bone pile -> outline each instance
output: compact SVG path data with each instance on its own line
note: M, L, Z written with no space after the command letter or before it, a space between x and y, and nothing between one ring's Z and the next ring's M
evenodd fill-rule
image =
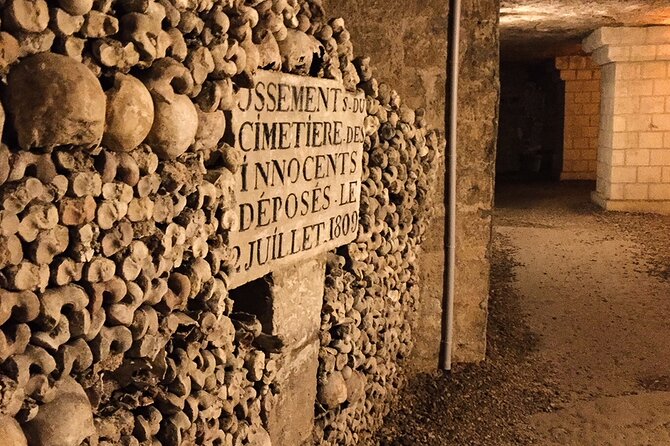
M2 3L0 27L0 72L3 84L0 159L0 431L11 445L69 446L88 445L270 445L270 437L263 427L263 414L271 408L277 366L256 318L234 312L226 284L232 261L227 235L236 225L234 189L240 154L224 142L225 111L232 109L235 89L252 86L258 68L341 80L348 89L364 88L369 100L360 238L331 258L324 306L317 432L326 444L356 444L358 434L377 424L399 379L397 361L410 350L409 328L417 291L414 259L425 225L425 202L437 144L436 134L428 132L422 115L401 106L397 94L372 79L367 59L354 61L352 43L341 19L327 21L319 0L8 0Z
M428 197L435 180L440 141L437 132L428 130L423 110L416 111L402 105L398 94L386 84L380 84L372 77L368 59L356 59L355 64L367 99L366 138L363 159L364 170L361 196L360 227L357 240L331 254L327 266L326 289L322 314L319 381L315 436L318 445L361 445L378 428L389 411L403 382L402 361L410 353L412 346L412 330L419 295L417 257L430 215Z

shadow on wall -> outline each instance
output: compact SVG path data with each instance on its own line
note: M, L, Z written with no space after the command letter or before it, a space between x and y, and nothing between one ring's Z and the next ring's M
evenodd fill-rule
M501 89L500 120L496 167L497 178L504 180L526 179L541 180L558 180L562 169L563 142L564 86L552 60L528 62L509 62L501 64Z

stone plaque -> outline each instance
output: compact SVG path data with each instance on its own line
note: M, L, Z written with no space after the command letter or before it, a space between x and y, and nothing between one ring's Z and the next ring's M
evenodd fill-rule
M229 134L243 155L243 162L236 175L239 228L230 234L230 243L236 255L236 267L230 278L231 289L262 276L279 267L314 256L350 242L357 238L364 135L365 97L347 92L339 82L272 72L259 72L254 89L243 89L237 94L235 107L230 114Z

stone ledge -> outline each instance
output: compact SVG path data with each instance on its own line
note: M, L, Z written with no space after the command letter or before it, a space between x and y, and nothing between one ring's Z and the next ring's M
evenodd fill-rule
M589 53L605 45L622 46L649 45L654 45L670 43L670 26L653 26L651 27L603 27L595 31L585 39L582 44L583 50Z
M563 172L560 177L560 181L584 181L586 180L591 181L596 180L596 172Z
M616 62L670 61L670 26L642 27L627 27L615 28L607 27L598 29L583 41L583 47L584 51L591 53L594 62L600 65Z
M670 200L612 200L604 198L599 192L592 192L591 197L593 202L607 211L641 213L651 213L665 215L670 215Z
M670 61L670 51L666 50L661 51L660 47L664 48L670 45L650 45L622 46L606 45L593 50L592 57L594 62L602 66L611 63L618 62L620 63L624 62L636 63L641 62Z

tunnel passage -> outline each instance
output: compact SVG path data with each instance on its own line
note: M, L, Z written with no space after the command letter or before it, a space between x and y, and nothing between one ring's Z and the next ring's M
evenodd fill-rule
M501 92L499 134L496 162L496 175L498 180L555 180L560 177L563 164L563 125L562 112L564 108L564 86L555 68L553 60L526 62L501 62Z
M670 26L670 7L651 1L620 2L604 1L581 4L569 1L546 0L527 2L503 1L501 7L501 22L502 60L517 63L551 59L559 71L565 93L563 106L554 105L555 121L563 120L564 135L560 173L561 180L597 180L591 199L600 206L609 210L670 213L670 139L666 137L670 131L670 109L667 104L670 93ZM499 172L509 168L508 141L515 132L501 124L499 152ZM523 111L514 115L530 126L533 117L522 117ZM526 95L536 98L534 84L526 89ZM523 78L523 70L517 70L517 77ZM551 144L551 139L544 138L544 145ZM500 110L506 111L504 99Z

